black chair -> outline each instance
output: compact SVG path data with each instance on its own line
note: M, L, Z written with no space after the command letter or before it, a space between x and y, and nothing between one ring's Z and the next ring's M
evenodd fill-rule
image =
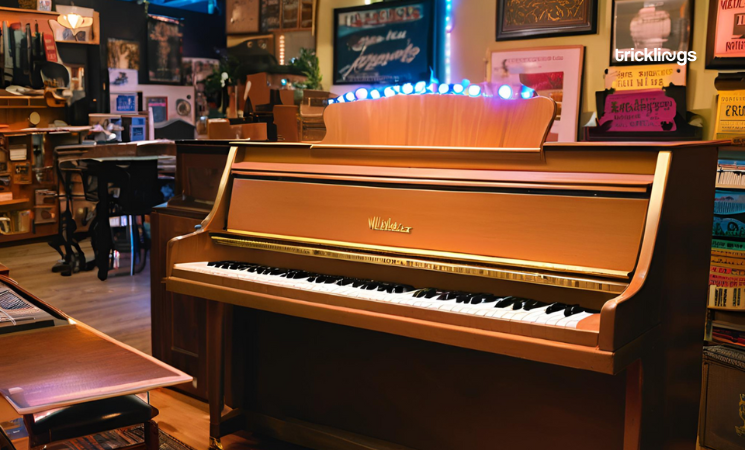
M139 252L140 233L136 223L135 216L143 217L151 212L152 207L163 202L158 181L157 159L133 159L128 161L114 160L85 160L86 166L85 172L96 177L98 181L98 199L95 222L92 226L92 238L95 244L96 262L98 269L98 279L106 280L110 264L110 256L114 246L112 233L109 221L109 217L127 216L130 235L131 263L130 274L135 275L135 259ZM147 235L143 233L143 240L146 252L149 246ZM110 191L118 192L118 195L110 195ZM144 256L139 271L144 267Z

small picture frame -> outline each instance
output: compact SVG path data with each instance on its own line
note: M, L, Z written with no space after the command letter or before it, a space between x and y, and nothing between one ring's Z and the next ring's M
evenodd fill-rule
M526 86L534 90L538 95L553 99L557 106L557 114L547 137L546 141L569 142L577 141L583 73L584 46L575 45L501 50L492 51L489 56L490 61L488 81L495 85Z
M37 3L37 9L38 11L42 11L51 12L52 8L52 0L38 0Z
M26 184L31 184L32 182L31 164L29 162L13 163L12 165L13 167L12 178L12 182L19 185Z
M564 0L563 2L526 0L497 0L496 29L496 40L500 41L567 36L597 33L597 20L598 0Z
M691 48L691 40L693 21L693 0L659 0L652 2L645 0L613 0L612 11L612 27L610 61L610 65L647 65L674 62L678 60L651 60L652 56L645 60L631 59L626 52L646 52L656 58L660 58L663 53L688 53Z
M731 2L722 2L718 0L709 0L709 7L706 48L706 69L727 70L740 70L745 68L745 4Z
M145 97L145 110L152 107L153 113L153 123L159 123L164 122L168 120L168 97L157 97Z
M134 114L138 112L138 93L112 93L110 96L110 113L114 114L118 113L129 114Z

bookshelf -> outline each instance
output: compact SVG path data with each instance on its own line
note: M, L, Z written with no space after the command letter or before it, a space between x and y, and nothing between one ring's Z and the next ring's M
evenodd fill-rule
M712 234L712 247L710 263L709 294L707 300L708 307L705 340L715 344L725 344L745 350L745 146L729 146L720 149L716 181L716 196Z

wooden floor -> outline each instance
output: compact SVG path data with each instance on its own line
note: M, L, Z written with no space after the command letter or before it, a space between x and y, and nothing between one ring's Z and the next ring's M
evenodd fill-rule
M80 321L85 323L118 340L147 353L151 353L150 328L150 285L149 266L133 277L127 276L111 277L104 283L97 278L97 271L82 272L66 277L51 272L51 268L59 258L59 254L45 243L33 243L9 247L0 247L0 262L9 268L11 277L32 293ZM83 242L82 248L87 257L93 258L93 253L88 240Z

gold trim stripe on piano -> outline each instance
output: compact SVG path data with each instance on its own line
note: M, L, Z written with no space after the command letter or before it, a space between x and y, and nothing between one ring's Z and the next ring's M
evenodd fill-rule
M626 271L564 264L496 257L445 251L399 247L332 240L247 231L227 228L226 232L235 235L262 239L295 243L306 245L315 245L347 248L358 251L369 251L400 255L472 262L535 270L558 272L568 272L591 276L596 276L626 280L630 279L630 273Z
M612 293L622 293L629 284L606 280L595 280L572 277L563 277L538 273L527 272L489 267L430 261L387 255L366 254L306 246L292 245L242 238L227 237L218 235L211 235L211 239L217 244L238 247L279 252L373 264L393 266L399 266L417 269L475 276L521 282Z

